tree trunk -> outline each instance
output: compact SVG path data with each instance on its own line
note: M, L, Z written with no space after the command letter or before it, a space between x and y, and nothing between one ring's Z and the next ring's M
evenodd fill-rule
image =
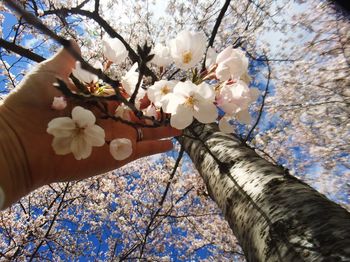
M275 166L259 156L252 150L235 137L221 133L214 125L196 126L192 132L186 131L187 136L180 141L191 158L200 174L204 180L211 198L217 203L242 247L248 261L350 261L350 214L345 209L329 200L306 184L286 172L283 168Z

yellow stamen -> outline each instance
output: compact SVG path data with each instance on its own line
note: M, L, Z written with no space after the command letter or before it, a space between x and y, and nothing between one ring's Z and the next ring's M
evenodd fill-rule
M188 52L183 53L182 58L184 64L188 64L192 59L192 53L190 51L186 51Z
M185 102L185 106L186 105L190 107L193 107L196 101L196 100L193 96L189 96L189 98L188 96Z
M161 91L161 94L165 95L169 93L170 92L170 88L169 87L165 85L165 86L162 87L160 91Z

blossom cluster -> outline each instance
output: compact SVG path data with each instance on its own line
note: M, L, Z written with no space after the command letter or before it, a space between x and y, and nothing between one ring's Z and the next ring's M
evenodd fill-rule
M150 116L157 119L164 116L170 118L170 126L179 129L183 129L189 126L194 119L205 124L218 121L220 130L226 133L234 132L230 120L235 119L242 123L249 124L251 120L249 110L250 104L256 100L259 95L258 88L249 88L248 61L244 51L230 47L226 48L218 54L211 47L206 50L206 38L204 34L199 32L192 32L183 30L166 46L159 43L154 46L152 64L159 67L162 71L166 68L173 68L173 64L180 69L189 71L190 77L186 80L174 80L162 79L147 87L138 89L135 104L136 108L143 111L145 115ZM84 159L90 155L92 146L102 146L104 142L104 130L95 124L95 118L92 112L80 107L75 107L72 112L72 119L65 117L52 120L49 124L47 132L55 136L53 143L53 148L57 154L66 154L72 152L76 159ZM119 39L103 37L102 48L104 56L107 61L105 67L99 61L94 64L95 68L105 70L113 63L118 64L123 63L127 57L128 51ZM101 91L98 77L82 68L78 61L73 72L74 76L91 88L91 92L98 90L102 95L113 93L113 89L104 86ZM138 64L136 62L121 79L121 89L126 99L132 96L137 85L143 85L143 81L139 82ZM132 143L126 139L118 139L110 142L111 154L115 159L122 160L130 156L132 152ZM115 116L129 121L132 113L128 107L121 103L115 109ZM205 56L205 69L200 73L196 70L192 70L200 63ZM64 108L56 97L52 108L60 109ZM220 110L225 114L219 115Z

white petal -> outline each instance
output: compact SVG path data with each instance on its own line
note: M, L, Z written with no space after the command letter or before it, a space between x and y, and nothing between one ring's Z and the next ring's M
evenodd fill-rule
M48 133L55 136L56 137L67 137L72 136L76 128L74 121L71 118L67 117L61 117L51 120L48 124L47 133Z
M229 57L232 51L232 48L229 46L227 47L222 51L219 53L216 59L216 63L221 63Z
M217 109L215 105L212 102L208 103L204 101L200 101L198 104L198 107L195 107L194 114L194 116L199 122L204 123L211 123L215 121L218 115Z
M104 145L105 141L105 131L101 127L97 125L87 127L84 131L85 139L93 146L100 146Z
M151 62L158 66L165 66L169 65L172 61L170 54L170 48L163 45L158 43L159 44L156 44L153 50L154 57Z
M222 81L224 81L229 80L231 76L230 69L226 64L220 63L217 68L216 71L216 77Z
M71 152L71 148L70 148L72 140L72 137L54 137L53 141L52 142L52 146L54 150L57 155L65 155L70 153Z
M132 95L134 91L138 81L139 73L136 71L138 67L138 65L139 64L135 63L133 65L125 75L125 76L122 77L121 81L122 85L125 90L130 96ZM142 81L141 84L139 85L142 85Z
M211 65L215 63L216 58L218 54L216 53L214 48L210 47L209 47L207 52L206 61L206 68L209 68Z
M73 119L75 123L77 123L80 128L85 128L89 126L94 125L96 119L94 115L91 111L79 106L77 106L73 108L72 113L72 119Z
M124 45L120 40L116 38L112 38L104 37L102 43L103 52L106 57L110 60L117 64L123 62L127 56L129 54L128 53Z
M119 160L117 161L123 160L131 156L133 150L132 148L132 144L131 140L125 138L121 138L119 139L115 139L111 141L110 146L110 152L114 159Z
M82 69L81 64L78 60L76 63L75 69L72 70L73 75L81 81L87 83L95 83L98 81L98 77L94 74L93 74L86 70Z
M239 112L236 115L236 119L240 122L248 125L249 124L251 123L251 117L248 110L243 110Z
M184 102L186 98L173 94L174 93L170 93L168 94L162 98L160 102L161 102L163 110L166 113L175 114L178 106Z
M213 87L208 84L204 82L203 82L199 85L198 86L198 91L197 91L205 100L209 102L213 102L215 99L215 92L213 88Z
M177 108L176 113L171 115L170 123L172 127L174 127L180 130L184 129L185 128L191 124L193 120L193 111L192 109L188 107L183 105L179 105Z
M174 87L173 92L178 95L180 95L184 97L187 97L197 92L198 92L198 88L197 85L196 85L190 81L187 81L183 82L178 82Z
M66 109L67 103L64 97L62 96L58 97L54 97L54 99L51 106L53 108L51 109L59 110L63 110L65 107Z
M74 156L76 160L86 159L87 158L91 155L92 150L92 146L86 141L84 135L79 135L75 137L74 137L71 143L70 149Z
M226 133L233 133L234 130L232 125L229 122L230 118L226 117L224 117L219 120L219 128L221 132Z

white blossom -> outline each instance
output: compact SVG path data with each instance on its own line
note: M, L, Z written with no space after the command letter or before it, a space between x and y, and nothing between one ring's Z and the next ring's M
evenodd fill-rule
M190 125L193 121L193 117L197 119L200 123L210 123L215 121L218 115L216 107L213 103L215 99L215 93L212 87L204 82L198 86L189 81L177 83L173 90L173 92L166 95L162 100L162 106L165 113L171 113L170 125L178 129L183 129Z
M55 153L59 155L64 155L72 153L77 160L86 159L91 155L93 146L102 146L105 142L105 133L102 128L95 124L96 118L92 112L79 106L75 106L72 111L72 118L68 117L61 117L51 120L48 124L47 132L54 136L52 144Z
M115 117L119 117L125 120L129 121L131 120L130 113L132 112L129 108L129 107L125 105L123 103L119 105L115 111Z
M232 133L234 131L233 126L228 122L232 119L228 116L223 116L225 117L222 117L219 121L218 125L221 132L226 133Z
M216 75L219 80L224 81L231 79L238 79L243 73L247 71L248 67L248 60L243 51L239 49L234 49L230 47L226 47L223 51L219 53L216 59L216 64L217 62L218 66L216 70Z
M72 70L73 75L81 81L89 84L91 83L95 83L98 81L98 77L94 74L86 70L81 67L81 63L78 61L77 60L75 67L76 68ZM100 62L96 62L94 65L95 68L103 70L102 69L103 67L101 63Z
M136 87L138 80L139 74L136 70L138 69L138 65L139 64L135 63L133 65L127 73L121 78L121 82L123 87L127 93L127 94L131 96L133 93Z
M103 52L106 58L115 63L118 64L124 61L128 55L128 51L124 45L119 39L115 38L104 37L102 40L102 44Z
M214 48L210 47L209 47L207 52L206 61L206 68L208 68L215 63L216 59L218 55L215 50Z
M51 107L52 107L52 109L58 110L62 110L67 107L67 102L63 96L59 96L61 97L54 97Z
M206 45L206 38L203 32L191 32L184 30L178 34L176 38L170 41L170 45L171 55L176 65L177 66L182 69L188 69L196 65L201 59L205 51Z
M132 149L132 144L131 140L124 138L118 138L120 139L115 139L110 142L110 152L114 159L119 160L117 161L123 160L131 156L133 150Z
M243 81L240 80L236 82L231 84L225 82L218 95L216 100L219 107L226 113L224 117L219 121L219 129L226 133L231 133L228 121L233 118L242 123L247 124L251 124L251 117L248 109L251 103L257 99L259 95L259 90L255 88L248 88L247 84Z
M249 88L245 82L240 80L231 84L227 82L225 82L220 90L216 100L219 107L226 113L230 115L235 115L235 114L248 108L250 104L256 100L259 95L259 90L255 88Z
M150 101L154 103L155 106L160 107L161 107L162 104L161 101L165 95L172 92L175 85L176 85L177 81L173 81L162 80L158 81L157 81L151 86L147 89L147 95Z
M171 59L170 51L169 47L163 45L159 43L157 44L156 44L152 52L154 55L153 60L152 58L151 62L160 67L164 67L168 65L172 62L172 57Z

